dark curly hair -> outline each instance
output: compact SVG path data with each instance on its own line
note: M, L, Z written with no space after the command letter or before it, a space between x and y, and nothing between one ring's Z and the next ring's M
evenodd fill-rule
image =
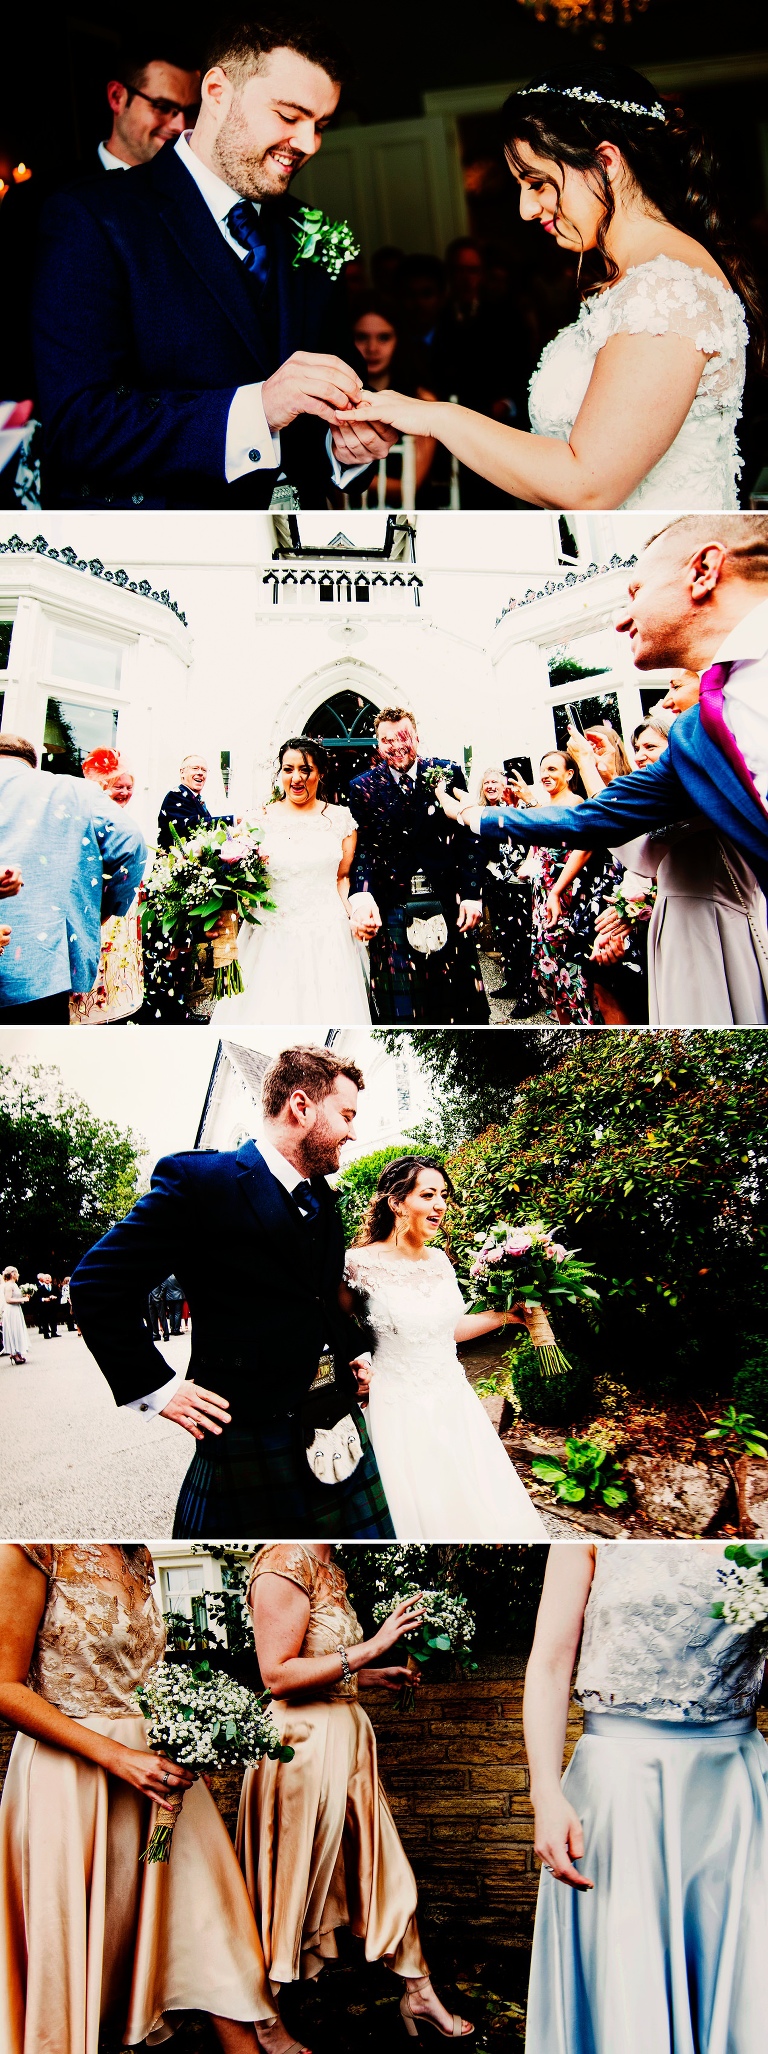
M301 752L307 765L313 765L317 770L319 779L317 796L327 804L327 783L331 770L331 759L325 748L311 736L303 735L289 738L282 743L278 750L275 773L275 790L282 769L285 756L290 750Z
M418 1156L405 1156L387 1164L380 1175L374 1196L370 1202L356 1245L368 1245L388 1239L392 1230L395 1205L409 1195L414 1190L420 1170L433 1170L441 1175L450 1198L455 1199L454 1187L442 1163L434 1158Z
M567 166L590 175L605 209L597 233L597 246L604 268L600 283L613 282L620 273L606 248L606 236L616 209L613 192L598 147L607 141L620 150L629 172L644 195L670 224L704 244L744 303L755 353L762 370L767 357L765 314L758 282L721 191L721 173L713 149L703 134L689 125L678 108L666 106L663 120L658 117L659 97L644 77L628 67L595 61L552 68L509 97L502 111L504 148L509 164L522 177L528 169L518 150L521 143L565 172ZM599 102L570 95L576 87L581 95L598 94ZM621 111L625 101L633 111Z

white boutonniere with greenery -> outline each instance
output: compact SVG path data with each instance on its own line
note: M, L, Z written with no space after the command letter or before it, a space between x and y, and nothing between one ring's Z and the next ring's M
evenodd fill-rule
M347 221L334 221L323 213L322 209L303 207L294 221L297 237L297 246L292 266L296 269L303 260L322 264L333 279L337 278L346 264L358 256L360 248Z

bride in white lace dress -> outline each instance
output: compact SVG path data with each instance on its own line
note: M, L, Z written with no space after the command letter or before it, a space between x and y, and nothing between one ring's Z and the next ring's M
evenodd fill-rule
M453 1188L441 1168L424 1158L404 1157L386 1166L369 1210L363 1243L348 1250L341 1303L364 1318L375 1340L370 1372L362 1358L361 1384L368 1382L368 1429L398 1540L511 1541L546 1538L546 1530L460 1363L456 1344L522 1321L515 1312L467 1314L452 1265L443 1250L429 1246L439 1229Z
M471 470L525 503L552 508L736 509L741 462L736 435L745 377L748 314L757 356L764 352L765 338L757 288L728 225L721 222L709 151L637 72L597 63L555 71L513 94L504 108L507 165L520 186L520 212L572 255L595 254L599 282L583 301L579 317L547 344L530 385L530 434L447 402L420 402L395 393L364 395L355 412L409 433L434 436Z
M323 749L309 737L284 742L278 755L281 799L268 807L264 821L267 864L275 910L264 914L261 925L241 928L238 950L245 990L216 1004L211 1021L216 1028L245 1023L316 1024L332 1019L348 1024L368 1024L371 1018L360 946L379 923L373 907L370 925L351 926L347 909L350 870L356 847L356 824L348 807L328 803L322 796L322 780L328 764ZM358 894L355 903L358 922L367 911Z

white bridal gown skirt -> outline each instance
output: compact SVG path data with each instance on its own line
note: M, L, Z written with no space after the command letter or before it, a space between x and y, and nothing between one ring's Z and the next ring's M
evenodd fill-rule
M245 989L241 994L218 1001L212 1019L218 1028L238 1023L303 1025L336 1019L344 1024L370 1024L370 1008L360 952L335 886L321 909L310 905L303 916L295 911L283 918L279 912L265 915L264 926L240 928L239 956Z
M28 1338L22 1307L15 1303L8 1303L2 1307L2 1322L3 1344L6 1353L11 1356L22 1356L26 1358Z
M535 1925L526 2040L527 2054L764 2054L768 2032L768 1747L747 1718L688 1726L609 1714L589 1714L562 1785L584 1826L585 1852L578 1869L596 1885L591 1892L575 1891L542 1871Z
M511 1541L549 1538L544 1525L482 1405L467 1380L457 1356L437 1380L425 1374L423 1384L418 1382L418 1362L406 1382L380 1366L375 1354L367 1423L397 1538L401 1540Z

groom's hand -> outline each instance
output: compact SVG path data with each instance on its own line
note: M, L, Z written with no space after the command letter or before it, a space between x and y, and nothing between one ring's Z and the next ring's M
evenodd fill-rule
M331 435L331 444L334 455L342 468L380 460L399 439L399 431L381 423L360 420L342 425L337 422Z
M335 356L299 351L288 358L262 386L261 399L268 425L274 432L284 428L301 414L315 414L335 426L337 408L345 409L356 404L362 388L361 380L351 367Z
M459 906L457 925L459 932L465 932L471 930L480 924L483 914L482 902L462 900Z
M191 1380L187 1380L182 1383L161 1412L162 1416L181 1426L197 1440L202 1440L206 1431L219 1436L224 1426L231 1424L231 1416L227 1401L218 1394L208 1391Z

